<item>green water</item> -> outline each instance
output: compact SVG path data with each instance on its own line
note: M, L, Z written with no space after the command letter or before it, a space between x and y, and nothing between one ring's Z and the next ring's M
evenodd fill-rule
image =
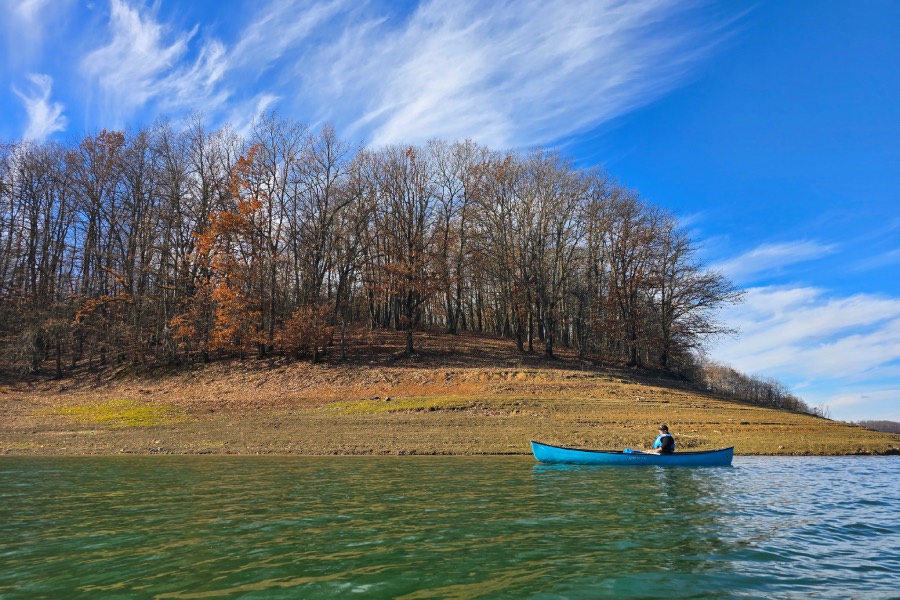
M0 458L0 598L382 598L811 597L900 598L900 502L896 491L900 458L735 458L735 467L703 469L543 467L526 458L234 458L206 457Z

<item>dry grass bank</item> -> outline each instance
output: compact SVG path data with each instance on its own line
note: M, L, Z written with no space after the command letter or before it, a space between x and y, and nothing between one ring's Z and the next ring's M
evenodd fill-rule
M509 341L463 336L417 336L422 353L416 360L394 358L402 339L384 336L355 346L363 349L346 364L313 364L282 361L221 362L189 369L137 373L126 371L85 372L68 380L12 383L0 389L0 454L224 453L345 454L528 454L530 439L577 447L601 448L648 447L659 421L668 423L681 449L706 449L734 445L738 454L817 454L894 453L900 451L900 437L814 417L752 406L717 398L672 381L617 369L593 369L569 356L555 362L517 356Z

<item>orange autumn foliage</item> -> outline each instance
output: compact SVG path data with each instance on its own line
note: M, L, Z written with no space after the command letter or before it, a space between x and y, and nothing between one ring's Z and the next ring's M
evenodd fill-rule
M323 347L333 335L334 329L330 319L331 309L327 304L311 307L300 307L287 319L275 338L275 347L287 354L293 354L299 357L309 355L316 357L318 348Z
M250 279L255 269L255 256L253 218L262 205L262 200L256 195L247 193L249 188L248 177L253 170L258 149L254 146L237 161L233 169L230 184L235 206L231 209L210 212L205 229L194 233L196 244L193 258L200 267L194 293L185 306L185 310L169 321L177 340L197 343L203 352L218 351L243 355L247 349L262 339L257 325L261 311L249 293L252 288Z

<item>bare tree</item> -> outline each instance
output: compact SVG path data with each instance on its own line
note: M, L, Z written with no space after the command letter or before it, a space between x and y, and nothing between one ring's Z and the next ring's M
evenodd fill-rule
M512 338L520 352L533 352L538 341L548 358L571 346L583 357L659 367L683 374L690 371L708 337L728 332L716 319L716 310L740 299L740 293L722 275L703 268L692 241L673 216L648 203L599 169L579 169L559 154L541 151L495 153L473 142L430 141L425 147L350 148L329 125L312 132L304 125L269 113L257 119L246 141L227 128L209 132L197 115L180 131L165 121L129 134L103 131L72 145L21 143L0 145L0 361L5 368L36 370L53 358L60 376L65 355L72 365L113 360L207 361L212 353L244 355L247 351L322 356L340 327L340 357L347 357L347 327L355 321L405 332L405 353L415 354L414 332L424 325L443 327L447 332L478 331ZM777 404L793 402L773 384L743 383L745 395L771 394Z
M429 167L423 152L417 148L390 147L379 153L378 170L378 196L375 210L379 224L383 227L382 240L385 261L381 265L383 285L394 308L395 327L406 332L406 354L414 354L413 333L421 321L421 308L435 291L436 281L433 265L432 245L434 210L433 184Z
M715 319L715 310L722 306L739 302L743 294L738 290L720 273L713 271L704 271L696 258L696 250L685 230L677 225L677 221L673 215L662 215L658 233L654 238L655 262L646 292L648 301L653 311L652 321L656 330L656 345L659 357L659 364L665 369L671 369L673 356L685 356L688 352L701 348L704 340L710 336L736 333Z

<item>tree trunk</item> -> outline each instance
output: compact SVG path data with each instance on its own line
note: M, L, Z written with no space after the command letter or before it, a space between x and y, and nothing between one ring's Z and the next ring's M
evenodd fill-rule
M56 346L56 364L55 379L62 379L62 353L61 342L57 339Z
M554 359L554 347L555 325L553 318L554 307L552 305L548 306L544 305L542 316L541 320L539 322L543 327L545 350L545 357L549 359Z
M637 341L637 333L635 327L630 325L629 340L629 358L627 366L632 367L639 365Z
M413 342L413 330L411 326L408 326L406 330L406 345L405 354L410 355L415 354Z
M528 319L528 352L533 354L534 350L533 346L534 336L534 316L532 311L530 309Z

